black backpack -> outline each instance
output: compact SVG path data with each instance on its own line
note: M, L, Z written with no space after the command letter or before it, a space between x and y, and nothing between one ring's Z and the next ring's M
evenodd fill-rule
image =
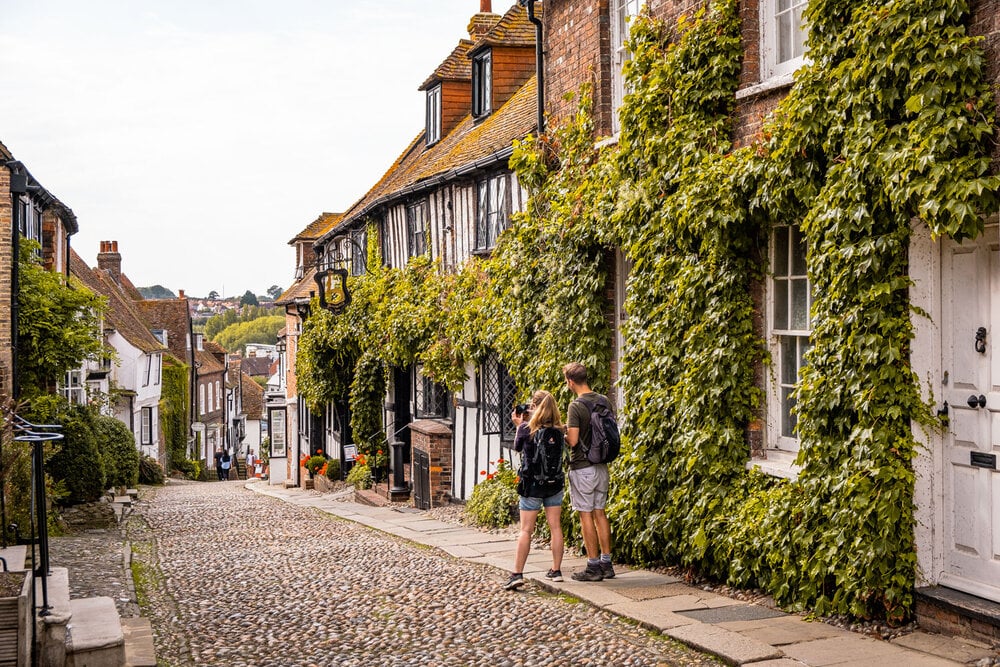
M562 430L554 427L541 427L534 436L535 451L529 466L530 484L530 497L546 498L560 491L564 485L564 475L562 462L564 447L564 436Z
M588 461L593 464L609 463L619 456L621 446L620 431L614 415L605 398L594 402L581 398L579 399L590 412L590 444L586 451Z

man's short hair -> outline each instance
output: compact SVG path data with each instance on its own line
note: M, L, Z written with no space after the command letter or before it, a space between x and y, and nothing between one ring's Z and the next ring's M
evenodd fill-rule
M589 384L588 379L588 375L586 367L582 364L578 362L572 362L565 365L562 370L563 374L566 379L570 380L576 384L583 385Z

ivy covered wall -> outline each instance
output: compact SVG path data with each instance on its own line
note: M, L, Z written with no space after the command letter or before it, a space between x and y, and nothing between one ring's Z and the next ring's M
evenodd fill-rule
M909 363L911 331L907 251L910 233L973 237L982 230L984 213L996 210L999 181L990 171L989 148L995 117L981 41L966 34L969 5L949 0L902 0L880 3L817 0L808 4L809 60L759 137L745 148L732 148L735 97L742 57L736 1L719 0L671 25L641 17L632 26L628 86L618 143L596 147L587 94L580 98L580 111L550 135L518 143L511 164L533 196L488 259L473 259L456 274L441 275L427 259L353 280L354 299L344 316L312 316L303 331L298 366L300 390L314 405L348 395L355 416L382 402L389 368L421 362L427 374L459 391L467 368L495 349L520 387L556 390L568 402L558 369L572 359L598 371L595 389L608 391L612 340L607 296L609 252L619 247L631 263L621 381L624 394L625 454L614 466L610 512L618 553L631 561L680 563L735 585L764 587L786 606L901 621L910 616L916 564L913 511L913 423L935 426ZM752 286L766 278L769 234L773 225L797 225L803 232L813 293L811 350L797 390L800 475L791 483L747 471L747 427L760 415L764 396L757 370L769 361L755 322ZM373 239L369 266L379 266Z

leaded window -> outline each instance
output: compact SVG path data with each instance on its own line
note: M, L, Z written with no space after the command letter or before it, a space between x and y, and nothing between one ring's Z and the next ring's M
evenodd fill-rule
M366 272L367 254L367 229L363 228L351 232L351 275L356 276L362 275Z
M422 201L407 205L406 214L408 241L408 256L413 257L420 256L426 253L426 209L425 202Z
M515 433L514 425L510 419L517 393L516 385L497 355L491 352L482 363L480 375L480 402L484 435L499 434L504 441L513 441Z
M509 220L510 203L508 189L508 175L500 174L479 181L478 186L477 209L477 222L475 246L476 250L488 250L495 246L500 232L508 226Z
M418 366L415 375L414 400L417 418L447 418L450 413L450 394L444 386L435 382L429 377L423 374L422 368Z

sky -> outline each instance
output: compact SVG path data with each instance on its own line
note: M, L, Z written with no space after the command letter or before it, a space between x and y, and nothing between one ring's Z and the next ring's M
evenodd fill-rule
M136 286L161 285L189 296L262 294L274 284L286 289L294 280L294 255L287 242L325 211L341 212L366 193L424 126L424 93L416 90L467 33L468 20L480 9L477 0L29 0L0 0L0 140L43 186L75 212L80 228L70 245L93 267L101 240L118 240L123 270ZM515 0L493 0L493 11L503 13Z

